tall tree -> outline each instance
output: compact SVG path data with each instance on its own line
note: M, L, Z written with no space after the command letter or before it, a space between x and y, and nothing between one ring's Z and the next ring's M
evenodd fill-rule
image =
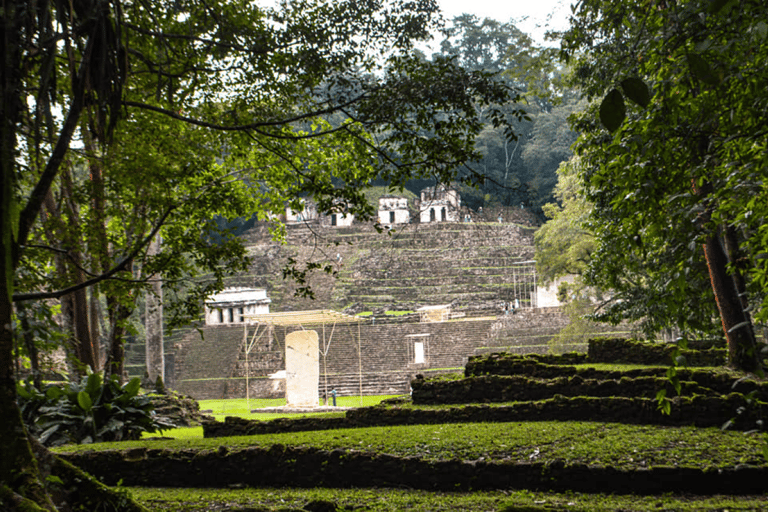
M436 17L435 1L294 1L270 10L243 0L161 2L97 0L33 2L6 0L2 9L0 167L2 183L0 254L4 262L0 291L0 407L5 419L0 425L0 483L3 499L18 504L30 500L49 510L55 508L45 491L16 403L13 373L12 301L63 297L97 284L129 308L138 280L161 273L167 283L179 280L196 265L204 265L222 277L221 260L245 260L242 245L207 220L219 214L227 218L255 212L265 217L284 208L286 191L315 195L322 211L342 208L365 218L374 212L359 190L373 178L382 177L400 186L412 176L430 176L447 183L460 164L478 158L474 138L482 127L480 115L500 126L508 115L496 107L516 98L513 90L485 73L464 70L449 59L423 60L410 55L414 41L427 37ZM86 275L56 289L15 279L18 270L59 249L33 243L45 226L40 214L47 198L68 196L63 172L76 153L70 149L79 135L91 175L72 182L72 199L99 227L85 238L98 256L90 269L85 261L76 262ZM147 244L160 232L165 240L160 254L147 257ZM332 126L321 117L341 112L349 121ZM193 300L210 292L203 286Z
M551 200L558 165L570 156L570 145L576 140L576 133L570 129L566 119L576 108L579 98L575 91L564 84L554 49L536 46L530 36L522 32L511 22L504 23L488 18L480 19L468 13L454 18L444 32L440 47L441 55L453 57L466 68L496 72L509 84L520 90L527 118L514 126L517 140L509 140L507 134L488 125L478 137L478 147L483 155L481 160L467 167L467 175L483 175L477 191L466 188L461 191L466 203L476 206L486 200L507 205L527 205L539 213L542 205Z
M594 235L584 228L593 206L584 197L579 178L580 158L574 157L560 165L554 195L558 202L546 204L543 209L549 220L536 231L534 238L536 249L537 272L545 283L558 278L570 275L583 276L590 262L590 258L594 248Z
M768 94L762 85L768 76L763 63L768 55L768 30L763 15L766 6L762 1L621 2L610 0L582 1L563 40L563 56L571 62L575 79L588 96L602 98L577 124L585 134L577 146L586 170L582 173L588 198L595 204L592 223L598 242L590 274L594 281L625 292L615 311L638 312L640 303L663 310L667 320L684 329L708 329L708 314L715 306L728 342L730 364L745 371L761 370L749 310L760 320L768 319L768 297L766 293L766 246L762 225L766 208L759 198L765 197L761 171L766 165L766 135L765 123ZM629 284L628 276L642 277ZM625 305L630 298L636 305Z

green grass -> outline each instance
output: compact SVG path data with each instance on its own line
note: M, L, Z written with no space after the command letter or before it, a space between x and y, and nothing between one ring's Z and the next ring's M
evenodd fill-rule
M251 419L269 419L281 417L288 417L293 418L327 413L292 413L288 412L252 413L252 411L264 408L271 408L285 406L287 401L283 398L270 399L254 398L248 401L244 398L240 399L212 400L202 400L198 401L201 411L213 411L206 413L221 421L227 416L236 416ZM336 407L356 407L377 405L384 400L398 395L379 395L377 396L338 396L336 400ZM323 400L319 399L318 405L324 405ZM329 406L333 401L329 396Z
M581 368L586 369L590 368L602 371L614 371L619 372L623 371L638 370L654 368L660 368L666 370L670 365L651 365L629 364L599 363L583 363L585 364L573 365L577 368ZM681 369L692 369L704 371L723 372L727 372L727 370L722 367L689 367L678 367Z
M761 450L766 443L764 434L722 431L718 428L672 427L586 422L513 422L509 423L471 423L424 425L388 426L205 439L193 438L153 441L132 441L86 445L70 445L55 449L61 452L92 450L118 450L148 447L172 450L209 450L225 444L231 449L255 445L265 448L274 445L302 446L326 450L347 449L390 454L403 457L415 456L428 460L502 460L506 461L577 464L609 466L619 469L651 468L655 466L705 468L734 467L741 464L766 466Z
M150 433L144 432L142 435L142 439L149 440L157 439L158 437L178 439L178 440L203 439L203 426L193 426L191 427L181 427L169 430L165 430L160 433Z
M630 512L655 512L660 510L685 512L702 511L731 511L766 510L768 503L765 497L717 496L703 498L687 496L647 496L533 492L529 491L493 491L461 493L434 492L398 489L300 489L290 488L234 489L230 490L210 489L127 488L133 496L149 509L170 512L200 512L212 510L244 509L264 507L268 510L302 510L311 500L322 500L335 503L339 510L363 510L367 512L389 512L409 510L414 512L443 511L488 512L558 511L581 512L614 512L618 510ZM213 509L214 504L227 506Z

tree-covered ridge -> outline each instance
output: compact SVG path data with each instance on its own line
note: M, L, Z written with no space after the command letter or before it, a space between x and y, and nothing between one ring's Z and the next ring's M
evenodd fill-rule
M478 160L467 164L462 174L481 177L475 189L462 187L462 200L472 208L495 206L525 206L543 218L541 207L551 201L559 164L571 156L570 147L577 135L568 125L567 119L579 106L579 97L575 90L565 85L554 49L537 46L529 35L522 32L511 22L505 22L464 14L453 19L444 30L444 35L438 55L454 57L465 68L494 72L506 83L520 91L522 99L515 107L525 111L526 119L513 122L515 138L511 140L505 132L488 122L477 138L477 149L482 153Z

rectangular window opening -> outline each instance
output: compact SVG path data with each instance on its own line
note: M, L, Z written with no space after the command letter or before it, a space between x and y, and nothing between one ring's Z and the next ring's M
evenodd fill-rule
M425 358L424 343L422 342L414 342L414 364L422 364L425 362Z

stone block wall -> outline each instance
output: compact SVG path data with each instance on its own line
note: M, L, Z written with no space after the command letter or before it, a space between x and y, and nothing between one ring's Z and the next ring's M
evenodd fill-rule
M533 282L534 276L525 274L520 264L533 259L533 227L503 222L408 224L382 235L367 224L330 229L316 224L310 227L302 223L288 226L287 245L273 242L263 224L245 234L254 263L251 271L231 279L227 286L266 287L272 302L272 311L297 311L323 308L344 310L354 305L355 311L374 311L375 317L358 323L304 327L317 330L320 340L320 392L335 388L343 394L396 394L408 392L413 375L462 369L469 356L489 352L541 353L548 351L548 343L569 321L558 309L529 309L525 297L520 297L523 308L513 315L500 316L500 303L513 300L520 280ZM204 339L191 330L177 346L175 381L178 389L198 398L244 397L246 366L241 326L230 328L223 326L204 330ZM253 396L275 397L284 395L284 382L267 378L270 374L285 369L284 353L286 328L276 326L267 343L257 346L248 356L249 393ZM336 277L320 272L310 277L309 283L316 295L315 300L294 297L295 285L283 279L281 269L290 256L301 262L329 263L337 273ZM382 319L385 310L415 310L420 307L448 303L462 318L444 322L419 323L417 315ZM423 342L424 362L416 363L415 342ZM572 348L586 351L586 345Z
M632 333L631 326L623 325L615 326L599 324L590 324L588 329L581 335L580 339L575 339L554 343L562 330L571 323L569 317L558 307L522 309L510 314L500 316L497 322L492 326L487 345L480 348L476 353L480 354L498 352L506 352L516 354L545 354L551 351L564 352L574 351L586 353L588 338L609 333L616 338L625 338L630 337Z
M336 389L340 395L371 395L408 393L412 377L420 373L462 372L470 356L490 351L525 352L543 352L535 347L526 347L523 341L506 338L505 346L498 345L499 333L523 332L532 339L548 340L553 334L552 322L562 322L563 318L550 309L519 313L513 317L473 317L457 320L429 323L394 321L387 322L367 320L359 324L355 323L306 327L315 329L319 334L320 397L327 390ZM176 384L179 391L199 399L245 397L245 369L249 368L249 389L251 397L283 397L285 392L284 381L268 378L270 374L285 369L284 352L286 333L299 328L274 327L271 342L256 346L249 354L247 367L241 329L221 327L203 329L204 339L196 333L188 334L182 349L177 352ZM424 363L415 362L414 342L424 342Z

